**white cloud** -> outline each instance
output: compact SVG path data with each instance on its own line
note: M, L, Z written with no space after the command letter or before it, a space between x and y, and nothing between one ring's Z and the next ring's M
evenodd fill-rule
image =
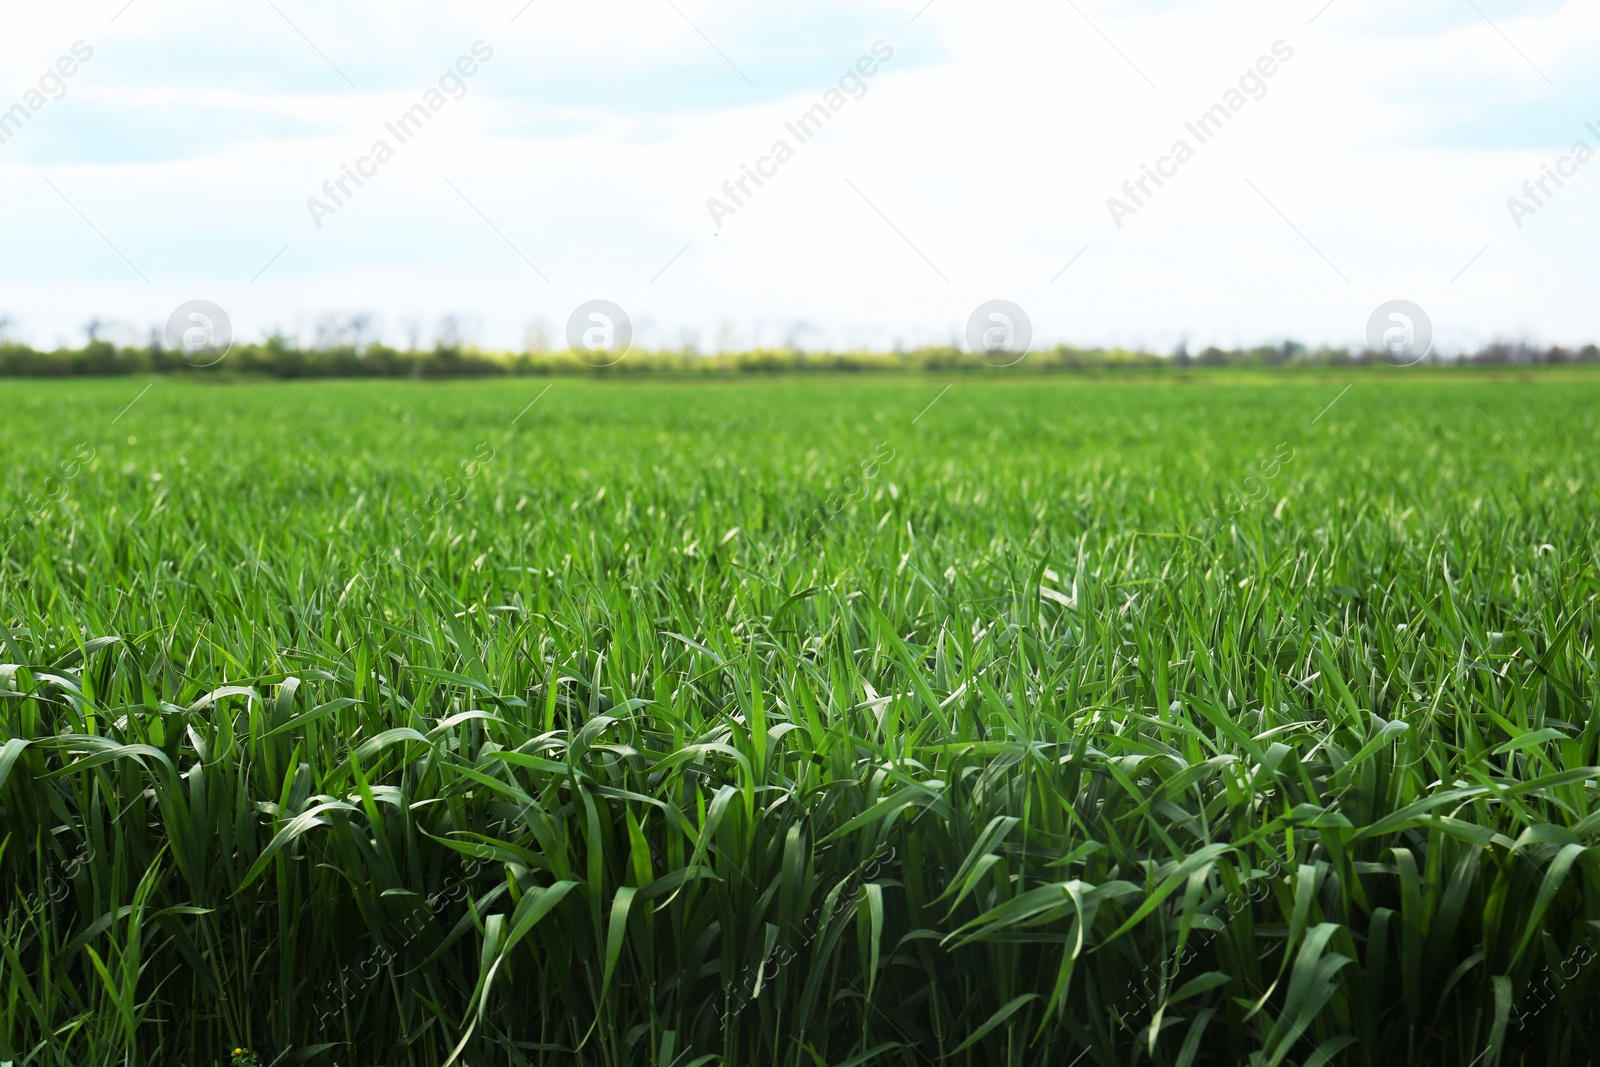
M309 336L324 312L377 313L392 343L406 340L405 322L461 315L486 345L519 346L535 318L553 335L578 302L604 296L631 310L643 343L778 343L808 322L810 343L893 345L950 340L979 301L1003 296L1029 309L1042 342L1221 345L1283 339L1356 344L1375 304L1402 296L1428 308L1445 349L1511 336L1572 343L1600 337L1589 220L1600 205L1600 167L1585 167L1518 230L1504 202L1556 160L1599 114L1583 59L1600 39L1600 13L1580 3L1478 4L1493 22L1439 2L1398 13L1377 1L1188 3L932 2L832 10L788 1L760 9L674 0L636 0L605 7L507 3L317 5L259 0L229 6L137 0L115 19L120 0L93 16L39 5L13 13L0 63L28 78L82 38L96 56L0 150L0 177L14 210L0 237L0 308L31 341L75 341L90 315L147 329L183 300L202 296L228 307L241 338L279 327ZM495 58L319 230L305 205L480 38ZM1252 99L1119 229L1105 202L1143 172L1280 39L1295 50ZM803 146L784 129L880 39L895 55ZM705 203L783 137L795 155L716 228Z

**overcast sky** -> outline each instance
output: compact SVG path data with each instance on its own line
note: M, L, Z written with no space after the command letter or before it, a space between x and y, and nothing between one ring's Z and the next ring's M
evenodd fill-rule
M256 0L97 0L47 5L6 0L0 87L0 314L8 336L44 346L81 343L92 318L118 339L147 336L182 301L204 297L226 308L242 341L277 330L310 342L326 318L368 314L389 344L431 343L451 315L467 341L518 350L536 333L558 346L574 306L601 297L626 308L643 345L890 347L952 341L979 302L1003 297L1028 311L1038 343L1116 344L1161 349L1280 341L1360 345L1372 309L1394 297L1422 305L1447 351L1504 338L1571 344L1600 339L1599 163L1573 147L1600 149L1600 4L1575 0L1243 0L1210 4L1180 0L851 0L595 0L587 3Z

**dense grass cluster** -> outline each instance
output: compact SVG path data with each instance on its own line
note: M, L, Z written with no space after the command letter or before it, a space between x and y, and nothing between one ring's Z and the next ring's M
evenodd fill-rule
M1032 377L791 380L689 384L542 382L217 385L119 380L8 385L0 440L8 466L0 513L0 1059L30 1064L216 1064L243 1048L266 1064L651 1064L1535 1064L1592 1061L1600 1051L1595 945L1600 915L1600 722L1594 716L1600 377L1574 368L1515 382L1418 370L1121 384Z

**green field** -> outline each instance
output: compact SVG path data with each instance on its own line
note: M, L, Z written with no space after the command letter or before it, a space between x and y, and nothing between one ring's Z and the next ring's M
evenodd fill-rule
M1543 1064L1600 1058L1600 856L1600 679L1595 672L1600 500L1600 375L1580 368L1513 376L1421 369L1216 373L1141 382L1053 377L806 378L712 384L582 382L218 384L139 379L3 383L0 618L0 1063L145 1064L519 1064Z

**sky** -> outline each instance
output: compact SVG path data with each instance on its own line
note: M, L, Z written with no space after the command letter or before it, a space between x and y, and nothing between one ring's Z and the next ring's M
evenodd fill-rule
M254 0L91 0L43 6L6 0L0 80L0 336L44 347L82 344L90 323L106 339L142 343L188 300L215 302L243 342L281 333L306 345L352 336L407 348L447 339L500 350L565 347L569 318L587 300L610 300L629 316L636 346L714 351L770 346L872 351L961 342L975 308L1006 299L1028 315L1036 347L1059 343L1167 351L1283 342L1362 347L1375 308L1401 298L1425 310L1440 352L1505 340L1576 346L1600 339L1595 223L1600 216L1600 5L1578 0L1129 0L762 0L595 0L591 3Z

